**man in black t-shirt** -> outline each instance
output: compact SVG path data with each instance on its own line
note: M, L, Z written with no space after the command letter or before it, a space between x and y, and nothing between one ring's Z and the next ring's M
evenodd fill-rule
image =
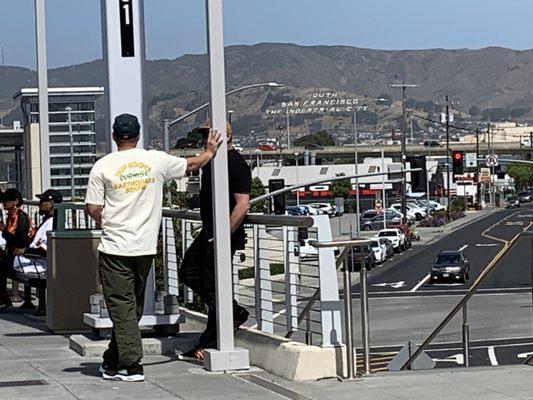
M200 338L198 347L178 357L183 360L203 360L204 349L217 347L216 300L214 262L214 242L211 161L202 168L200 196L200 210L202 222L202 230L185 253L179 273L180 281L193 290L208 307L208 319L206 328ZM244 249L245 243L245 235L243 222L249 207L251 184L251 174L250 169L243 157L232 145L232 132L231 125L227 124L229 196L231 243L231 252L232 258L236 250ZM234 329L236 329L246 321L249 315L247 311L233 300L233 309Z

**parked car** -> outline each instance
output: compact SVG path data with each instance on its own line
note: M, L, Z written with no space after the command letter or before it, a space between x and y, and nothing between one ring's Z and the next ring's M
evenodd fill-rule
M328 203L310 203L306 205L316 209L322 214L326 214L332 217L334 216L336 212L336 207Z
M506 200L506 208L519 208L520 206L520 202L518 198L516 197L511 197Z
M423 144L426 147L442 147L443 145L437 141L433 140L429 141L424 141Z
M386 257L389 258L393 257L394 253L394 250L392 241L385 237L376 237L379 241L382 246L384 246L385 250Z
M351 266L353 261L354 270L359 270L363 264L367 268L365 269L370 270L375 267L376 263L375 253L374 252L370 245L363 245L361 246L354 246L349 249L347 257L347 261L349 266Z
M303 216L308 215L308 212L306 207L304 206L289 206L285 208L288 215L299 216Z
M379 231L376 236L379 237L384 237L392 241L393 247L396 252L401 252L403 249L405 244L403 235L399 229L393 228L384 229Z
M262 143L257 146L258 151L259 150L264 151L273 151L277 150L276 146L274 144L270 143Z
M416 220L421 219L421 215L417 215L413 210L408 207L407 208L407 218L414 220ZM401 212L402 210L402 206L400 203L396 203L391 205L391 208L395 209L396 211Z
M379 230L384 228L384 221L382 215L378 215L373 218L364 222L361 226L361 229L366 231L373 230ZM386 215L386 226L400 224L402 219L397 216Z
M369 221L373 218L379 214L373 209L370 209L365 211L360 214L360 222L362 225L365 221Z
M307 215L311 215L311 216L315 215L319 215L321 213L317 209L308 205L302 205L299 207L304 207L306 209L307 213Z
M318 259L318 249L312 246L310 242L316 241L316 239L303 239L303 240L298 247L298 253L302 261L305 260L314 260Z
M386 253L386 249L384 245L382 246L378 239L372 239L372 244L371 242L370 246L374 253L375 259L376 264L380 264L384 262L385 261L387 257Z
M431 268L430 275L430 284L442 280L450 280L454 282L458 281L464 283L469 279L470 267L469 261L465 256L462 251L441 251L437 256Z
M413 212L417 218L418 219L424 219L427 215L427 211L424 207L417 204L413 202L407 202L407 209L413 211Z
M523 192L519 192L517 195L518 198L520 203L523 203L532 201L532 193L527 191L521 191Z
M411 248L413 239L412 233L408 226L405 224L400 224L396 225L392 225L388 227L398 229L401 231L405 238L404 245L405 243L405 248Z

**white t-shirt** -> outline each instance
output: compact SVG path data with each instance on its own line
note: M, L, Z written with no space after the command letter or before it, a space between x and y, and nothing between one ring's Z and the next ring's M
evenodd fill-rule
M185 176L187 165L186 159L172 156L162 151L135 149L111 153L96 162L91 171L86 196L85 203L104 206L102 213L102 233L101 240L98 250L108 254L126 256L156 255L158 232L160 228L162 214L163 184L174 179L180 179Z

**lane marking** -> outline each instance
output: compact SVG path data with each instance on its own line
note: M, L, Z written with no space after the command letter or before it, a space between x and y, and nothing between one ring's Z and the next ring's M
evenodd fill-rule
M422 286L430 279L431 275L429 272L417 285L410 290L410 292L415 292Z
M463 354L459 353L442 359L438 358L433 358L433 361L438 362L450 362L455 363L459 365L463 365L464 363L464 358Z
M500 245L496 243L479 243L475 245L477 246L475 247L495 247Z
M517 358L522 359L522 358L525 359L533 355L533 352L524 352L526 353L521 353L517 354Z
M489 359L491 363L492 366L496 366L498 365L498 361L496 357L495 350L494 346L489 346L487 348Z
M392 288L396 289L404 287L406 285L405 281L397 281L399 282L383 283L374 284L371 286L380 287L384 287L389 286Z
M469 248L469 244L466 244L460 248L459 249L458 251L462 251L466 249L468 246Z

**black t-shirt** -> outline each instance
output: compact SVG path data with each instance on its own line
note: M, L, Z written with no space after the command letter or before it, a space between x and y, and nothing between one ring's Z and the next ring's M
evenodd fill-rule
M230 149L227 154L228 164L229 197L230 213L235 209L236 202L234 193L249 194L251 190L251 174L250 169L246 162L240 153L234 149ZM211 238L213 235L213 216L211 176L211 161L202 168L202 174L200 196L200 210L203 227ZM232 233L231 244L233 249L243 249L245 244L245 236L243 223Z

